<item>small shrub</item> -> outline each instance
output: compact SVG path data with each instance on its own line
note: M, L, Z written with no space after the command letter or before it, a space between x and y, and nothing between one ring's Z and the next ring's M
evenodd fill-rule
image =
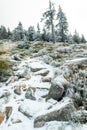
M18 44L18 48L21 49L29 49L29 47L30 47L28 43L23 43L25 42Z
M6 80L8 75L9 75L10 71L10 62L5 59L0 59L0 81L5 81Z

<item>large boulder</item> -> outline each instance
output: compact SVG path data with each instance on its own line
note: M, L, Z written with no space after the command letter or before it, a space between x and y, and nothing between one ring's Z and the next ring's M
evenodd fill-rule
M44 110L48 110L46 109L50 108L51 104L46 102L40 102L27 99L25 99L23 103L22 101L22 103L19 107L18 110L26 116L28 117L32 117L36 115L38 113Z
M60 104L55 105L55 106L47 111L43 114L43 113L36 117L34 121L34 127L42 127L46 122L51 121L56 121L54 120L61 121L70 121L71 120L71 116L72 114L75 110L75 108L71 100L67 100L69 101L65 101Z
M53 80L58 83L60 82L64 88L65 90L70 87L70 84L67 80L63 75L59 75L61 76L58 76Z
M47 99L52 98L56 100L60 100L62 97L65 91L69 86L69 82L62 76L59 76L57 77L52 81L50 89L48 95Z
M48 94L47 99L52 98L56 100L60 100L62 98L64 91L64 87L61 85L63 84L57 83L54 81L52 81L51 87Z

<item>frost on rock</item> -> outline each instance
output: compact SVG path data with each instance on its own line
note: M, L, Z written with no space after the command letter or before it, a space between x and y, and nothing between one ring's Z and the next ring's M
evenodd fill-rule
M28 99L24 101L19 107L19 111L21 112L28 117L36 116L34 115L38 113L41 111L46 110L52 105L49 103L43 102L33 101L32 101Z
M66 43L57 43L53 44L49 42L50 43L44 43L40 42L29 44L30 48L27 50L23 49L23 51L17 48L18 42L13 43L16 47L12 49L12 52L9 52L8 57L12 63L12 72L7 81L0 82L0 130L56 130L70 130L74 129L79 130L87 130L87 86L87 49L87 44L70 45ZM19 57L22 60L18 60ZM18 57L13 58L17 55Z

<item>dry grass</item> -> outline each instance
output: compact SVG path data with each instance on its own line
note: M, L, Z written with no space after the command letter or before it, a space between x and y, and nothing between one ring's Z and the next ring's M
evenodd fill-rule
M4 58L5 59L1 58L0 59L0 70L7 69L5 70L9 69L9 62Z
M8 43L3 43L5 44L1 44L0 47L0 71L9 69L9 63L7 59L8 59L7 54L9 54L10 50L11 52L12 46L12 45Z
M11 50L13 49L14 45L15 44L11 44L7 42L6 42L0 45L0 81L4 81L2 80L7 77L8 76L9 76L11 69L11 63L9 59L10 59Z
M1 44L0 47L0 55L5 54L10 52L14 46L13 44L5 43L3 44Z

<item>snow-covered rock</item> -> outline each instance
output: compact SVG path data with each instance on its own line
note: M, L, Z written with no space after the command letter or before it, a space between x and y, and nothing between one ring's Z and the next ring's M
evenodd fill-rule
M60 83L58 83L54 81L52 81L50 89L48 94L47 99L52 98L56 100L60 100L62 97L64 92L64 88L62 84Z
M42 69L44 70L41 70L35 73L36 75L47 76L49 72L50 71L46 69Z
M45 66L38 62L32 62L34 63L30 63L30 68L32 72L36 72L41 70L45 68Z
M69 100L66 99L65 101L55 105L54 107L42 113L39 113L41 114L37 116L34 121L34 127L42 127L46 122L51 121L57 120L58 121L67 121L71 120L71 114L74 114L72 113L76 110L75 109L74 105L72 101L68 99Z
M5 89L1 91L0 92L0 98L7 97L9 97L11 94L9 90Z
M34 115L38 113L41 111L46 110L52 105L50 103L42 102L34 101L27 99L19 106L19 111L21 112L28 117L36 116Z
M19 129L24 130L22 129L29 130L59 130L57 129L71 130L76 128L76 130L87 130L87 123L86 125L87 119L87 111L86 113L87 105L87 87L86 89L87 83L87 45L85 44L80 44L76 45L64 43L57 43L53 44L49 42L50 43L42 43L41 41L34 44L35 43L29 43L30 48L27 50L23 49L23 51L19 51L17 47L17 51L16 48L17 45L18 46L18 42L13 43L15 46L15 48L8 55L10 60L13 64L12 65L12 73L6 77L2 77L7 79L2 81L4 82L0 82L0 111L2 115L2 122L0 126L0 130L21 130ZM52 83L57 84L58 88L58 93L56 89L52 88ZM53 97L51 94L50 98L46 102L47 96L48 96L51 89L53 89L52 91ZM34 126L37 127L44 126L40 128L34 128ZM78 112L75 108L75 107L80 110ZM85 123L84 125L80 124L80 123ZM56 97L57 100L55 100L55 95ZM78 122L79 120L79 125L78 126ZM73 122L77 122L76 124ZM6 57L6 52L5 55ZM7 122L6 120L7 117ZM53 121L56 120L58 121Z
M67 89L70 85L70 83L65 79L63 75L59 75L61 76L57 76L54 80L56 83L60 83L64 88L65 89Z
M14 92L19 95L21 95L22 91L26 91L28 88L28 84L27 86L26 82L20 81L21 82L17 82L14 86Z
M65 65L66 64L72 64L83 65L87 65L87 58L79 58L75 59L66 61Z
M69 87L69 82L61 75L62 76L57 76L51 83L51 85L48 95L47 99L52 98L56 100L58 100L62 99L63 95L68 87Z
M33 91L36 90L29 87L26 92L25 95L25 96L27 99L36 100L35 95L34 97L35 92Z

